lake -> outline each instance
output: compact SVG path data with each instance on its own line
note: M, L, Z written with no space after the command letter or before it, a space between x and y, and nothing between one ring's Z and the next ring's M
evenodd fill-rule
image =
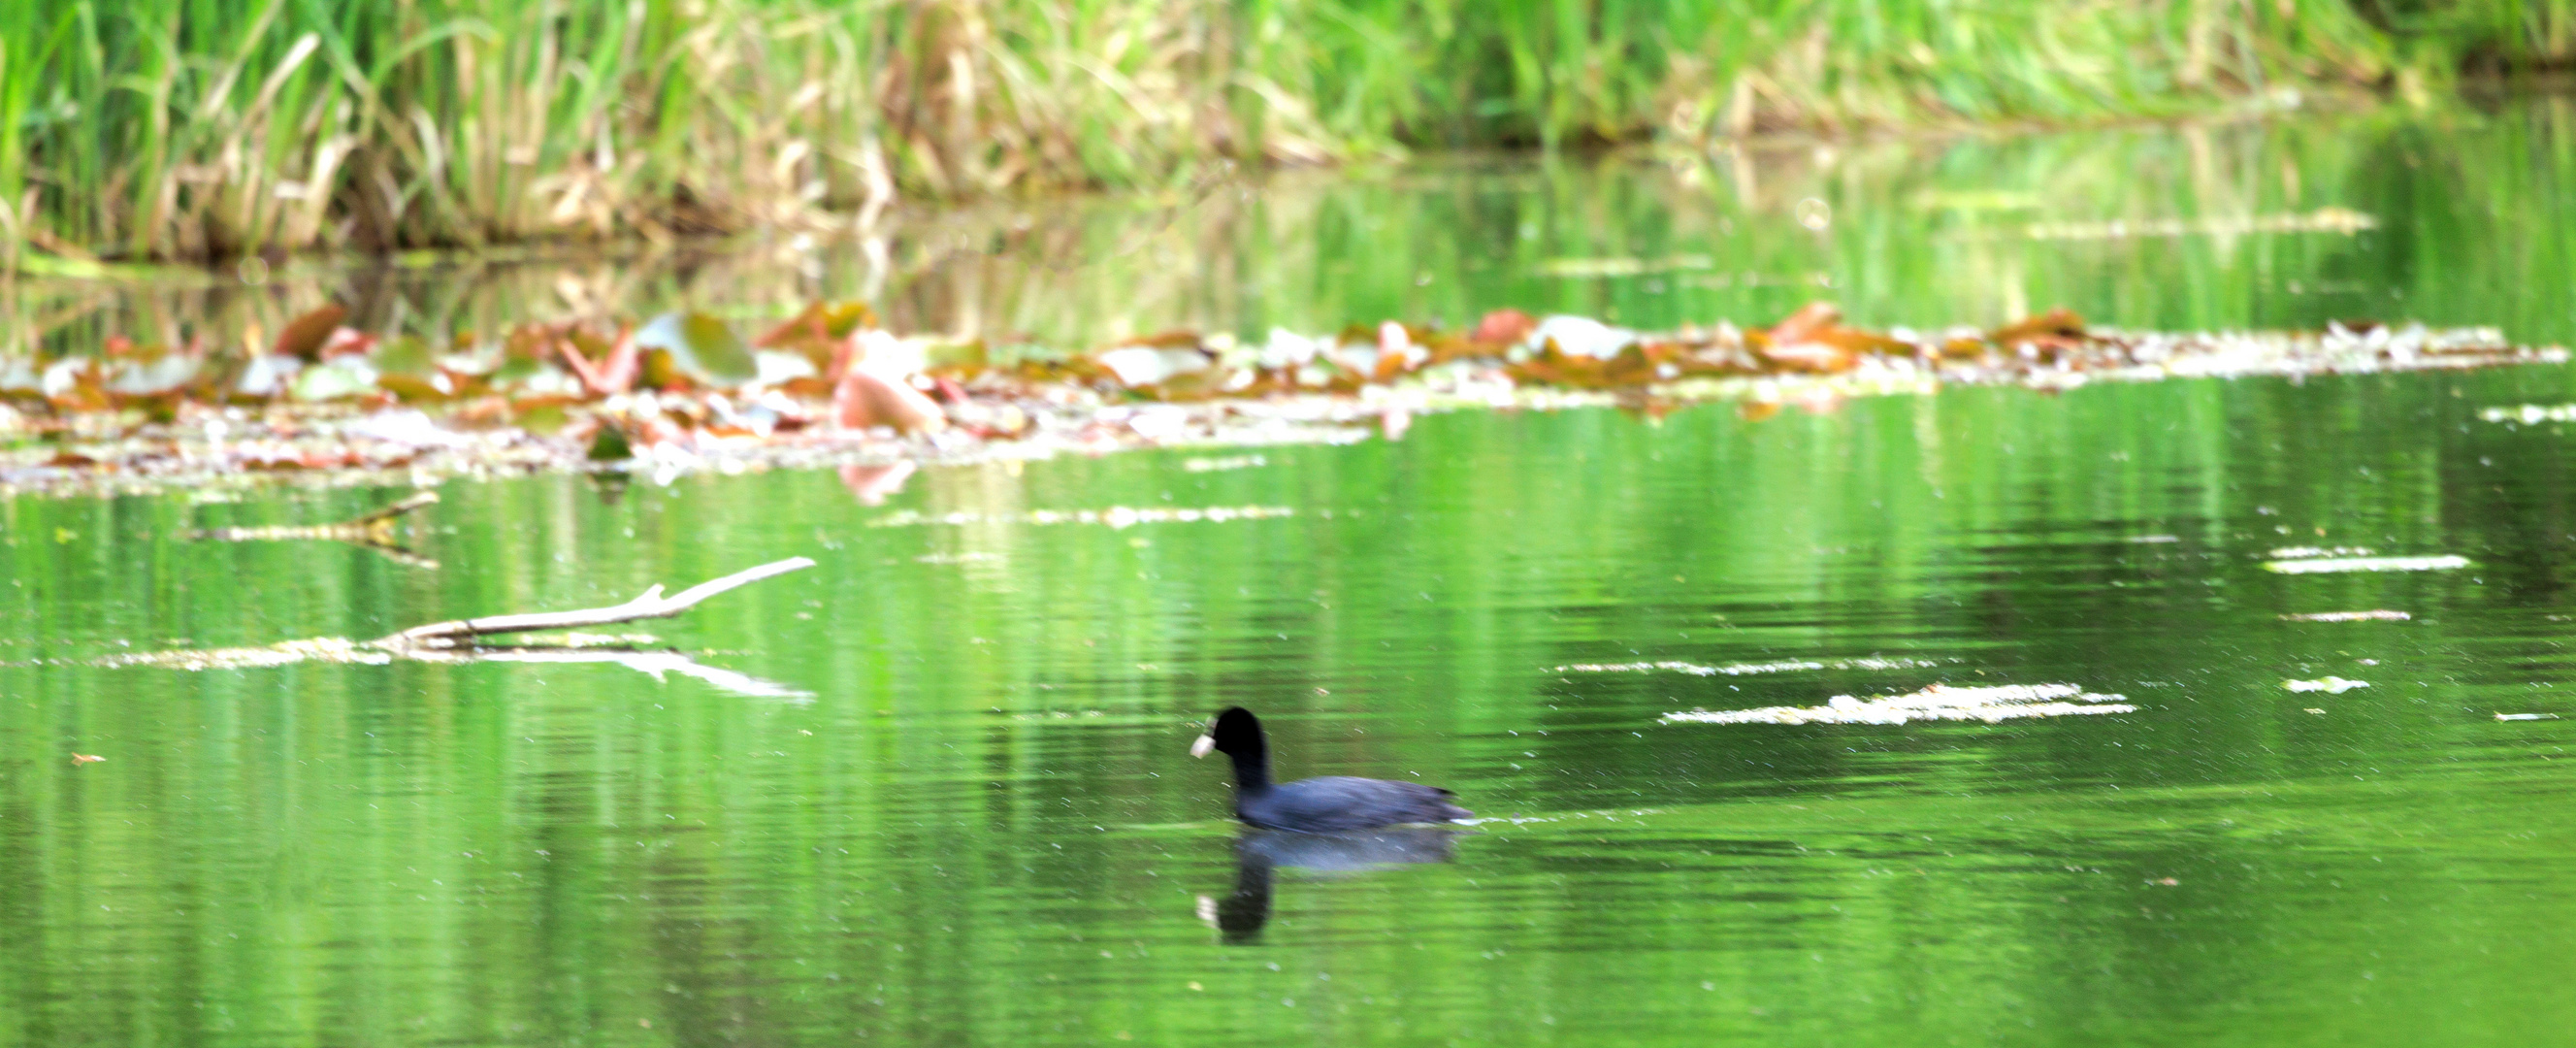
M1454 413L1350 445L1158 451L926 469L872 506L831 472L450 482L407 531L430 570L343 543L191 541L195 528L340 521L402 496L390 488L0 502L0 1043L37 1045L1118 1043L2539 1044L2571 1041L2576 802L2576 482L2576 371L2544 368L1945 392L1785 407ZM1819 296L1874 324L1980 322L2061 303L2125 328L2307 326L2358 315L2497 325L2521 343L2576 338L2576 108L2544 101L2496 110L1846 147L1764 162L1454 163L1148 204L1088 201L1064 228L870 273L858 247L685 266L646 259L620 295L748 305L867 285L899 321L1083 341L1169 325L1318 328L1520 305L1653 326L1723 316L1761 323ZM439 618L600 605L799 554L819 564L641 626L694 661L302 664L198 671L111 663L136 652L374 636ZM1207 716L1232 704L1263 714L1282 774L1412 778L1456 790L1475 826L1338 843L1244 834L1229 818L1227 770L1186 752ZM2118 712L1899 723L1694 723L1673 712L1856 707L1933 687L2064 686ZM426 270L383 277L377 308L443 323L536 300L555 271L511 262L433 310ZM92 288L103 306L37 341L157 310L207 323L271 307L265 290ZM2372 218L2359 233L2264 228L2330 206ZM1125 526L1050 520L1123 507ZM2178 222L2149 236L2099 222Z

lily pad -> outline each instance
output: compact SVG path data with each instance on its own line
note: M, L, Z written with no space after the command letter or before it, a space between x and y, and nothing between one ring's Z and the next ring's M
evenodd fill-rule
M309 362L318 359L321 349L348 314L346 307L336 303L330 303L301 315L282 328L272 348L272 353L294 356Z
M415 335L404 335L381 341L370 355L369 360L380 373L390 376L402 376L425 379L436 374L438 370L433 351L427 341Z
M760 370L749 348L722 320L704 312L674 313L659 315L635 334L637 349L668 353L670 364L678 374L711 386L736 386L756 380Z
M608 462L623 461L633 457L632 443L624 431L616 425L602 425L594 436L585 456L590 462Z
M290 388L295 399L308 402L338 399L372 391L376 386L377 377L376 371L361 358L343 357L320 365L306 368L295 375Z

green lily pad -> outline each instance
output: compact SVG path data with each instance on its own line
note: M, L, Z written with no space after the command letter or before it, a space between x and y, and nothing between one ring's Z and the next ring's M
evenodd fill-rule
M653 319L635 334L635 344L639 350L668 352L671 366L680 374L709 386L737 386L757 379L757 364L747 345L720 319L702 312L667 313Z
M433 352L427 341L416 335L402 335L382 341L369 356L370 361L381 374L425 378L438 373Z
M306 368L297 373L291 384L292 395L297 400L310 402L332 400L366 393L374 390L377 376L371 366L356 357L341 357L330 362Z
M633 450L631 442L623 430L614 425L603 425L596 433L586 454L588 460L594 462L624 461L633 457Z

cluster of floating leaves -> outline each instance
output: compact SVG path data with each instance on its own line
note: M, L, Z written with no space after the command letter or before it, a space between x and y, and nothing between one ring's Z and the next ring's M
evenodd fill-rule
M1666 714L1660 719L1666 723L1754 724L1857 724L1896 725L1911 721L1970 720L1993 723L2008 719L2135 712L2123 695L2088 692L2073 683L2033 685L1955 686L1935 684L1914 693L1865 700L1849 695L1834 696L1825 705L1808 707L1783 706L1723 711L1698 710Z
M526 323L499 333L382 336L353 329L337 304L307 312L270 339L160 346L113 337L91 354L0 357L0 490L139 490L242 475L396 473L417 484L459 474L565 469L626 470L666 481L681 473L1195 444L1214 446L1400 437L1412 412L1484 405L1544 407L1618 403L1653 413L1690 401L1737 400L1756 418L1790 402L1816 407L1850 395L1920 392L1954 381L2064 388L2095 380L2444 368L2565 359L2564 350L2510 346L2497 331L2351 321L2312 333L2140 334L2097 329L2063 308L1992 329L1869 330L1847 325L1834 305L1817 301L1764 328L1721 322L1655 334L1583 317L1495 310L1462 330L1390 321L1318 336L1275 329L1259 341L1187 330L1148 335L1086 353L886 332L863 303L819 303L747 340L714 315L672 312L645 321Z

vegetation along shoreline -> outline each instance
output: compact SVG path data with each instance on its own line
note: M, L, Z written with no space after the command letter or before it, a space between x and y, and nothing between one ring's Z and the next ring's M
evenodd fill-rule
M421 0L329 10L275 0L38 1L0 6L0 271L120 261L221 259L317 249L384 251L635 236L669 238L816 221L863 222L903 199L950 200L1066 188L1188 186L1230 166L1318 164L1425 149L1657 141L1701 147L1772 131L2092 122L2348 95L2430 104L2470 77L2554 70L2576 61L2576 1L2399 5L2362 0L2122 0L2062 19L2048 3L1799 5L1786 12L1745 0L1273 0L1219 6L1188 0L951 0L896 5L790 0L639 0L634 4L558 5L516 0Z

